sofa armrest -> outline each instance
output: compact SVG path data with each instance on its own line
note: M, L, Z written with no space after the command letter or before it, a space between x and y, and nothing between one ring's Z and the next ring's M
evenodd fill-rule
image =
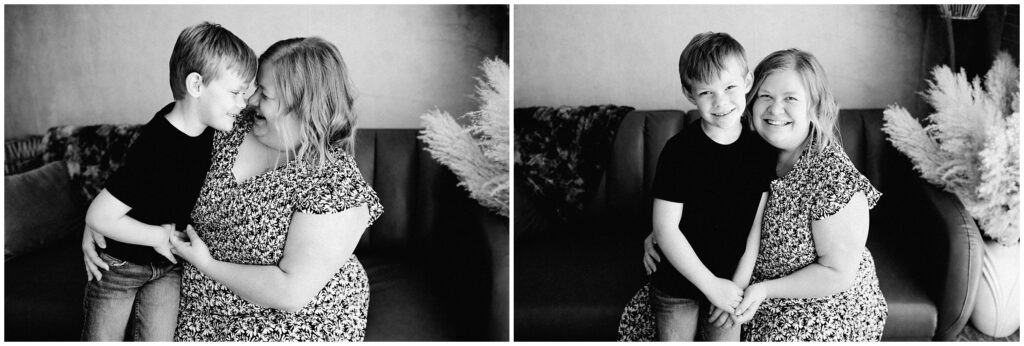
M944 289L940 299L937 303L938 319L934 340L953 341L968 321L975 303L976 292L980 278L983 248L983 241L974 220L956 196L922 180L917 181L924 198L928 201L923 208L924 216L938 221L942 234L948 239L947 258L942 279Z
M498 215L477 205L472 208L473 224L484 232L486 251L491 262L492 285L491 290L491 320L489 336L496 341L509 341L509 290L509 218Z

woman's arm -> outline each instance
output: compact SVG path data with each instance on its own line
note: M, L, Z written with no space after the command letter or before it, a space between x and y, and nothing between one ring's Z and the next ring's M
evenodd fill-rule
M171 246L169 242L171 229L166 227L156 226L143 223L126 215L132 209L104 188L92 202L88 209L85 221L88 227L101 235L124 243L140 245L153 247L157 252L176 264L176 261L170 251ZM87 240L83 239L83 246Z
M849 203L833 215L818 221L812 221L811 228L818 257L817 261L787 276L750 285L745 293L744 300L736 309L741 311L750 306L757 306L764 298L814 298L823 297L839 293L852 287L855 282L856 274L867 239L869 224L869 216L867 200L863 193L857 192L852 197Z
M712 304L726 312L733 313L736 306L742 298L742 290L729 280L716 277L700 260L686 238L679 229L679 224L683 211L683 203L671 202L655 198L653 205L653 224L655 239L670 264L703 293Z
M733 282L743 290L749 285L753 269L759 249L759 244L763 212L767 197L767 192L761 194L761 196L754 220L750 229L744 253L741 257L736 270L733 276Z
M189 244L177 239L172 240L176 251L204 274L223 285L242 298L255 304L294 313L309 303L349 259L369 221L369 212L366 204L337 213L327 214L312 214L297 212L292 217L283 255L278 265L247 265L214 260L205 245L192 229L188 229Z

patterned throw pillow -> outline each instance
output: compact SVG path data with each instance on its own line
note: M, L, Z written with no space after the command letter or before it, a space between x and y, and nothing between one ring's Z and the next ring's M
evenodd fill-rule
M635 108L624 106L601 105L582 107L543 107L515 109L515 166L517 175L521 175L529 192L552 210L553 216L562 221L568 220L581 212L585 202L594 192L604 171L618 127L627 114Z
M86 201L90 201L104 188L107 178L123 164L128 149L137 137L143 125L139 124L131 125L107 125L73 126L59 126L50 128L44 136L43 141L46 147L42 162L50 162L62 160L66 160L68 172L74 185L80 188L80 193Z

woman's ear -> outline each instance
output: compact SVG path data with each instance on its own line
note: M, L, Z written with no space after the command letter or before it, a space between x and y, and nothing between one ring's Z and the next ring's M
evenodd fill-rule
M185 82L186 86L186 90L189 95L197 99L201 94L204 88L203 82L203 78L200 74L196 72L192 72L186 76Z

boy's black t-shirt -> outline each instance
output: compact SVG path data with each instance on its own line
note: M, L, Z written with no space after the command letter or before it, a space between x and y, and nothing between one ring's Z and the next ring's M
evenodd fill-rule
M200 136L190 137L173 126L165 117L175 106L171 103L159 111L142 129L138 137L129 149L124 164L108 180L106 188L112 195L131 208L127 215L140 222L151 225L176 224L180 230L191 222L191 213L211 164L213 129L208 127ZM105 252L117 258L141 264L170 262L151 247L124 243L108 238Z
M761 193L768 191L769 183L774 177L774 170L777 154L757 133L744 128L739 138L729 145L718 144L705 135L699 119L670 139L660 154L652 190L653 198L684 204L679 227L702 263L717 277L731 280L743 252L757 209ZM671 296L705 300L705 296L664 257L652 279L653 286Z

